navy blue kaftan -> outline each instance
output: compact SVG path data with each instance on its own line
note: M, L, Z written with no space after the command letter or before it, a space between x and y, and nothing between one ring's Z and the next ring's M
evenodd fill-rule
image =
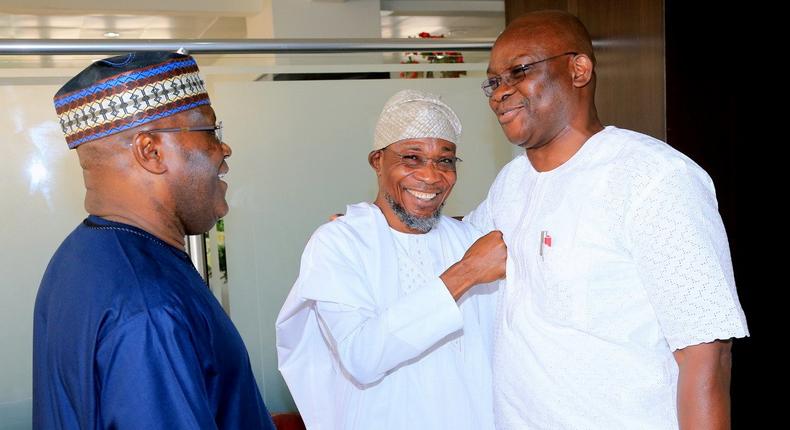
M67 237L50 261L37 295L34 317L33 422L35 429L273 429L273 425L255 382L246 349L238 332L190 262L188 255L138 228L90 216Z

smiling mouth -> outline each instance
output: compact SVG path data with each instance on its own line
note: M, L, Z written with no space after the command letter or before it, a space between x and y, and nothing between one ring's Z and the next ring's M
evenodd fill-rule
M425 201L429 201L433 199L440 194L438 193L440 192L433 193L429 193L417 191L416 190L406 189L407 192L415 197L420 200Z
M223 160L223 162L220 167L217 175L219 179L223 179L228 173L229 172L229 168L225 162Z
M516 115L519 110L525 107L522 105L519 105L503 109L497 111L497 116L500 123L504 123L509 121L513 119Z

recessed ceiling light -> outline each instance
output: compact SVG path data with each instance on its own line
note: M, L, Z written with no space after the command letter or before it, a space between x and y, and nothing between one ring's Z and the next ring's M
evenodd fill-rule
M110 31L104 33L104 36L110 38L116 38L120 36L120 33Z

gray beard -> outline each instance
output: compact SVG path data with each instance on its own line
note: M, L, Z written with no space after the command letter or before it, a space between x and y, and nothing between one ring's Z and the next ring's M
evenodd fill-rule
M427 233L438 223L444 203L441 204L433 214L427 217L421 217L415 216L409 213L388 194L385 193L385 198L390 207L400 220L409 228L417 231L421 233Z

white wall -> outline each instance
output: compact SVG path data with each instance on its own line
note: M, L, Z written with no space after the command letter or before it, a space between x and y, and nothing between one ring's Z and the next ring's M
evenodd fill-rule
M82 176L75 152L68 150L55 116L52 98L58 87L50 85L33 86L0 86L0 98L3 102L3 113L0 117L0 183L1 209L4 219L0 226L0 332L0 429L28 428L30 424L32 381L32 311L38 284L51 255L60 242L84 217Z
M378 0L359 0L338 2L307 0L270 0L273 22L273 35L277 38L380 38L380 4Z
M371 38L376 39L381 37L380 2L375 0L333 1L299 0L262 0L261 13L246 17L248 38L306 39ZM301 54L296 56L280 55L276 56L278 64L305 64L320 58L331 60L332 55L310 54ZM355 54L356 62L381 62L381 54Z

